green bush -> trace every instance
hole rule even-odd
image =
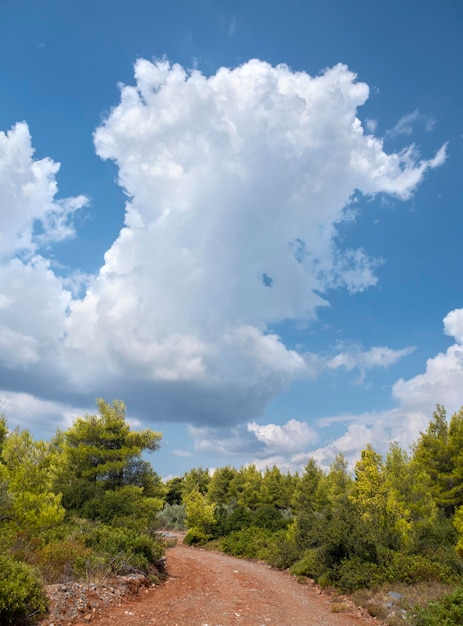
[[[250,510],[242,506],[225,506],[223,505],[216,508],[215,515],[216,515],[217,523],[213,530],[215,537],[221,537],[226,536],[232,532],[241,530],[253,525],[253,515]]]
[[[212,537],[212,535],[208,533],[205,533],[202,529],[195,527],[189,529],[184,539],[184,543],[188,545],[199,545],[207,543]]]
[[[349,593],[361,588],[378,585],[382,577],[382,569],[378,564],[364,561],[357,557],[353,558],[343,560],[334,574],[333,579],[336,585],[343,593]]]
[[[429,581],[446,582],[450,582],[452,576],[450,568],[442,564],[437,560],[431,560],[430,558],[415,554],[411,555],[398,552],[394,552],[385,567],[383,578],[380,582],[394,582],[398,581],[410,584]]]
[[[286,530],[280,530],[274,534],[271,541],[268,546],[268,554],[266,560],[271,566],[280,569],[287,569],[296,562],[299,556],[299,551],[294,540],[288,541]]]
[[[302,557],[291,566],[290,570],[293,575],[298,576],[303,576],[316,579],[322,572],[320,566],[319,551],[314,548],[305,551]]]
[[[430,602],[427,606],[416,609],[415,620],[416,626],[461,626],[463,623],[463,588],[459,588],[454,592],[442,598],[438,601]]]
[[[286,529],[290,521],[286,516],[285,518],[280,510],[271,505],[262,505],[255,510],[252,514],[252,525],[268,530],[275,531],[282,529]]]
[[[149,572],[152,565],[157,565],[161,559],[164,551],[162,544],[146,534],[124,527],[113,527],[97,524],[86,534],[85,545],[93,550],[93,557],[88,561],[91,569],[96,565],[100,571],[106,565],[109,573],[126,574],[134,571]],[[80,563],[81,569],[86,561]]]
[[[41,578],[37,571],[28,564],[16,561],[12,557],[0,555],[0,623],[4,626],[19,626],[36,623],[46,613],[47,605],[47,599]]]
[[[78,579],[88,582],[98,582],[103,581],[114,573],[111,561],[106,557],[97,554],[90,550],[77,558],[74,564],[74,571]]]
[[[330,567],[325,567],[325,572],[335,586],[345,593],[350,593],[357,589],[375,587],[383,584],[399,582],[409,584],[431,581],[446,583],[454,579],[451,570],[446,566],[421,555],[406,554],[389,550],[380,552],[380,557],[376,563],[357,557],[345,558],[341,562]],[[307,557],[293,566],[292,571],[297,575],[304,564],[306,569],[315,580],[323,569],[323,558],[320,558],[320,550],[311,550],[307,552]],[[307,575],[302,570],[302,574]]]
[[[238,531],[234,531],[226,537],[222,539],[221,545],[224,552],[237,556],[267,560],[269,555],[269,548],[273,539],[273,534],[271,531],[256,527],[250,527]]]
[[[157,514],[162,505],[161,501],[155,498],[148,498],[143,495],[143,488],[130,485],[114,490],[109,490],[103,493],[99,493],[94,497],[87,500],[80,510],[80,514],[85,518],[114,526],[125,526],[136,529],[142,530],[155,520]]]

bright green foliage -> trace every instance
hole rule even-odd
[[[122,525],[141,528],[148,528],[154,521],[158,512],[162,509],[163,503],[162,498],[156,498],[144,497],[143,488],[130,485],[114,490],[108,490],[97,497],[94,497],[83,505],[80,511],[84,517],[93,520],[99,520],[104,523],[118,526]]]
[[[224,552],[237,556],[241,556],[249,558],[258,558],[264,560],[267,558],[270,546],[273,540],[273,532],[256,526],[252,526],[245,529],[234,531],[221,541],[221,546]]]
[[[274,465],[272,468],[266,468],[262,478],[259,501],[261,505],[270,505],[279,509],[289,509],[293,493],[293,484],[290,475],[283,475],[278,467]]]
[[[301,576],[313,578],[318,578],[320,573],[319,556],[319,550],[312,548],[305,551],[302,555],[290,568],[291,574],[298,577]]]
[[[452,415],[449,425],[449,450],[451,461],[451,467],[450,488],[446,498],[447,503],[455,508],[463,505],[463,407],[459,412]]]
[[[0,623],[4,626],[24,626],[37,623],[45,614],[47,606],[47,599],[41,578],[35,569],[25,563],[18,562],[6,555],[0,555]]]
[[[304,472],[301,477],[297,479],[291,503],[295,513],[312,511],[318,508],[319,501],[318,492],[323,475],[323,471],[318,466],[313,458],[310,458],[305,467]]]
[[[197,490],[203,495],[207,492],[211,477],[207,468],[198,467],[200,468],[193,468],[183,476],[183,495],[188,496],[192,492]]]
[[[463,505],[463,409],[453,415],[448,424],[445,408],[438,405],[426,432],[422,433],[414,447],[413,460],[417,467],[428,475],[430,482],[430,492],[438,506],[445,511],[446,515],[450,517],[454,513],[455,509]]]
[[[261,495],[262,475],[253,464],[246,467],[242,467],[230,483],[230,488],[236,499],[237,505],[254,510],[257,508],[261,502]]]
[[[29,432],[17,429],[8,434],[4,418],[0,416],[0,540],[2,547],[0,562],[0,624],[32,624],[35,619],[26,617],[32,614],[39,618],[45,606],[42,583],[29,565],[36,565],[48,583],[135,571],[151,572],[154,566],[160,565],[163,547],[150,536],[149,530],[154,524],[157,513],[162,508],[165,489],[158,476],[141,456],[145,450],[154,451],[159,447],[160,434],[150,431],[132,432],[125,420],[125,408],[121,402],[107,403],[98,400],[99,415],[80,418],[66,433],[58,432],[52,443],[34,441]],[[62,505],[62,491],[66,506],[71,513],[78,513],[80,519],[72,515],[64,522],[65,510]]]
[[[235,494],[231,487],[232,482],[235,478],[237,474],[237,470],[229,466],[224,467],[215,470],[210,480],[207,491],[209,500],[220,506],[230,504],[235,498]]]
[[[213,537],[213,528],[216,523],[215,512],[216,505],[209,503],[206,496],[197,489],[184,495],[184,502],[186,514],[185,522],[188,529],[189,529],[186,541],[192,543],[205,541]]]
[[[129,485],[144,486],[149,465],[140,458],[143,451],[157,451],[162,434],[150,430],[132,431],[126,420],[124,403],[116,399],[111,405],[100,398],[97,402],[100,415],[87,415],[76,420],[71,428],[64,433],[65,447],[68,462],[77,477],[100,484],[108,490]]]
[[[0,481],[3,485],[3,508],[7,498],[8,513],[4,511],[4,516],[18,530],[24,529],[32,534],[52,528],[57,525],[63,520],[65,511],[61,505],[61,496],[52,493],[52,484],[55,471],[54,458],[49,444],[42,441],[34,441],[27,430],[21,431],[17,429],[5,437],[2,453],[2,465],[0,465]]]
[[[401,536],[406,529],[402,529],[398,521],[400,514],[398,503],[393,497],[393,493],[389,492],[384,469],[384,463],[382,457],[369,445],[361,452],[361,458],[355,466],[355,476],[356,482],[355,489],[350,497],[359,516],[359,531],[370,559],[377,561],[380,547],[393,548],[399,548]]]
[[[454,504],[452,496],[453,490],[453,468],[452,451],[449,439],[449,429],[446,416],[446,409],[438,404],[436,409],[425,433],[421,433],[421,437],[414,446],[413,457],[415,464],[429,476],[431,493],[437,503],[450,515],[454,512]]]
[[[355,470],[355,474],[356,484],[355,495],[351,496],[358,508],[361,518],[365,521],[378,527],[382,525],[382,519],[385,513],[387,497],[387,490],[383,472],[383,461],[381,456],[372,449],[369,444],[361,453],[361,460],[356,463]]]
[[[463,558],[463,505],[456,510],[453,522],[458,534],[457,546],[456,547],[458,554]]]
[[[406,499],[413,487],[412,480],[420,475],[412,471],[407,458],[398,446],[391,446],[386,463],[369,445],[362,453],[361,459],[355,467],[356,488],[351,497],[359,514],[359,532],[366,550],[364,556],[368,555],[367,560],[381,564],[389,550],[399,550],[412,548],[414,527],[413,523],[419,519],[420,507],[415,501],[412,509]],[[419,484],[416,484],[417,495],[424,496],[430,507],[429,514],[435,520],[436,509],[427,494],[422,492]]]
[[[391,444],[384,467],[384,473],[387,490],[387,510],[396,531],[400,537],[403,547],[408,548],[416,547],[421,550],[425,549],[425,545],[420,545],[420,538],[428,534],[429,530],[436,527],[438,515],[438,508],[430,492],[430,478],[423,470],[419,468],[397,444]]]
[[[347,500],[350,493],[353,488],[353,480],[348,470],[347,462],[342,454],[338,454],[331,465],[328,475],[321,480],[317,492],[322,507],[328,505],[332,507],[338,507],[343,505]]]
[[[162,499],[165,493],[165,488],[149,464],[141,456],[144,451],[154,451],[158,449],[161,434],[150,430],[132,431],[126,420],[124,404],[119,400],[109,404],[102,400],[98,400],[99,415],[88,415],[77,419],[71,428],[56,437],[54,443],[60,456],[60,471],[55,484],[55,491],[63,493],[63,503],[68,511],[74,511],[81,515],[108,522],[110,509],[113,505],[115,517],[125,516],[131,510],[134,514],[147,496],[153,499],[150,504],[154,515],[162,506]],[[120,491],[119,495],[114,495],[114,491]]]

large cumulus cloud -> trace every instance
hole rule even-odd
[[[313,374],[311,357],[290,349],[268,328],[284,320],[310,320],[326,302],[327,289],[343,287],[354,293],[376,284],[375,263],[363,249],[342,249],[336,242],[337,225],[353,216],[349,206],[355,194],[388,193],[407,200],[427,170],[444,162],[445,147],[432,160],[421,160],[411,147],[399,154],[386,154],[381,140],[364,131],[356,112],[368,97],[368,87],[342,64],[316,77],[254,60],[234,69],[222,68],[210,77],[166,62],[136,61],[134,85],[121,87],[121,99],[94,134],[96,151],[101,158],[114,160],[119,169],[119,182],[128,197],[123,228],[105,256],[105,262],[81,299],[73,298],[42,257],[27,261],[27,270],[46,291],[28,293],[29,304],[21,319],[15,319],[19,294],[6,292],[0,302],[0,311],[9,311],[0,328],[0,341],[18,348],[0,353],[0,361],[5,371],[25,367],[32,378],[47,370],[60,378],[60,394],[91,398],[101,394],[124,397],[137,411],[171,419],[188,419],[197,423],[239,423],[259,415],[268,402],[295,380]],[[19,202],[22,218],[10,223],[8,237],[1,239],[7,254],[18,248],[34,249],[34,224],[42,224],[35,238],[70,235],[69,215],[84,202],[83,198],[54,202],[56,166],[50,161],[33,161],[30,146],[28,155],[8,152],[13,137],[2,136],[0,163],[8,170],[22,170],[12,182],[23,194],[18,201],[15,188],[5,200],[13,210]],[[17,271],[8,259],[0,270],[13,277]],[[18,293],[26,293],[24,259],[21,282],[16,282]],[[51,311],[46,302],[58,303]],[[42,183],[35,189],[34,176]]]

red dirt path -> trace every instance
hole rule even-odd
[[[273,570],[262,563],[238,559],[219,553],[196,549],[181,544],[167,551],[167,567],[170,577],[166,582],[142,594],[141,598],[126,602],[118,607],[112,607],[101,617],[91,620],[95,626],[304,626],[376,625],[381,624],[344,599],[320,591],[313,585],[300,585],[289,573]]]

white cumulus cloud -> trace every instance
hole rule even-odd
[[[388,193],[407,200],[428,170],[445,161],[445,146],[430,160],[422,160],[413,147],[400,153],[386,153],[382,140],[365,133],[356,111],[368,98],[368,87],[343,65],[336,66],[315,77],[254,59],[234,69],[222,68],[210,77],[165,61],[151,62],[141,59],[135,63],[135,85],[121,86],[121,99],[93,135],[97,154],[118,164],[118,182],[128,197],[123,228],[105,255],[105,261],[98,274],[88,279],[85,295],[77,299],[37,250],[46,241],[72,235],[72,213],[86,202],[84,197],[55,201],[57,165],[48,159],[34,161],[27,125],[21,123],[0,139],[0,215],[3,224],[0,237],[2,284],[8,285],[0,301],[0,340],[16,347],[0,354],[4,374],[24,368],[30,376],[15,384],[61,398],[72,396],[80,401],[101,395],[123,397],[136,413],[205,424],[243,424],[261,415],[266,405],[294,381],[313,374],[307,359],[268,329],[281,321],[311,321],[319,306],[327,306],[327,289],[344,288],[353,293],[375,285],[377,261],[362,249],[342,249],[337,238],[337,225],[353,217],[349,207],[355,194]],[[385,363],[398,355],[385,352],[369,360]],[[10,258],[26,250],[28,259]]]
[[[0,260],[19,252],[28,253],[35,251],[44,242],[61,240],[74,234],[72,220],[73,214],[87,203],[87,199],[83,196],[59,200],[54,200],[57,192],[56,175],[60,166],[49,158],[34,160],[30,134],[27,124],[23,122],[17,124],[6,133],[0,131]]]
[[[306,448],[308,444],[313,444],[318,438],[316,431],[309,427],[307,423],[299,421],[291,418],[287,423],[282,425],[272,424],[260,425],[254,422],[247,424],[248,431],[254,433],[257,440],[263,442],[269,451],[275,450],[280,454],[294,453]]]

